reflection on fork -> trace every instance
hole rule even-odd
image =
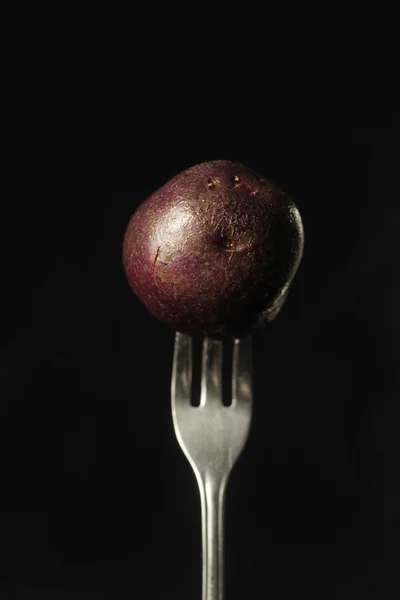
[[[234,340],[232,374],[232,403],[228,406],[224,406],[222,398],[222,374],[223,342],[206,336],[203,345],[200,404],[198,408],[191,405],[192,361],[192,339],[184,334],[176,333],[171,388],[173,421],[176,435],[180,445],[195,473],[200,490],[202,514],[203,574],[203,591],[202,600],[223,600],[223,575],[224,503],[226,486],[230,472],[242,450],[249,434],[252,410],[252,380],[251,376],[252,346],[251,336]]]

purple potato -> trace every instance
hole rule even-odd
[[[224,160],[217,160],[199,164],[184,171],[173,178],[141,204],[131,218],[124,236],[123,251],[123,265],[129,283],[136,295],[153,314],[176,330],[189,334],[242,335],[269,322],[276,316],[283,304],[289,287],[300,263],[303,247],[303,229],[300,215],[294,203],[275,185],[244,165]]]

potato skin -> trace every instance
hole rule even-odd
[[[294,203],[272,183],[254,171],[241,164],[225,160],[215,160],[193,166],[173,178],[141,204],[131,218],[125,233],[123,245],[123,265],[129,283],[136,295],[153,314],[176,330],[190,334],[241,335],[272,320],[279,311],[301,259],[304,235],[300,215]]]

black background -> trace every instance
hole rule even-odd
[[[0,479],[0,598],[83,598],[201,598],[200,515],[196,481],[174,438],[168,402],[174,333],[151,317],[131,293],[121,267],[121,242],[130,216],[140,202],[177,172],[204,160],[226,158],[243,162],[276,182],[293,197],[303,217],[306,239],[304,257],[288,301],[277,320],[254,338],[255,413],[250,440],[234,471],[228,490],[226,525],[226,592],[228,598],[315,599],[398,598],[399,524],[399,332],[399,121],[393,100],[395,44],[390,15],[342,12],[335,5],[311,10],[265,4],[177,6],[151,3],[135,9],[127,4],[67,2],[1,9],[2,83],[1,300]]]

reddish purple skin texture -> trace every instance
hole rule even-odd
[[[199,333],[240,335],[273,319],[282,304],[279,299],[287,289],[298,267],[303,249],[303,231],[300,216],[293,202],[273,184],[252,170],[240,164],[229,161],[218,160],[199,164],[177,175],[141,204],[131,218],[125,234],[123,248],[123,264],[128,281],[135,294],[153,314],[176,330],[191,334]]]

